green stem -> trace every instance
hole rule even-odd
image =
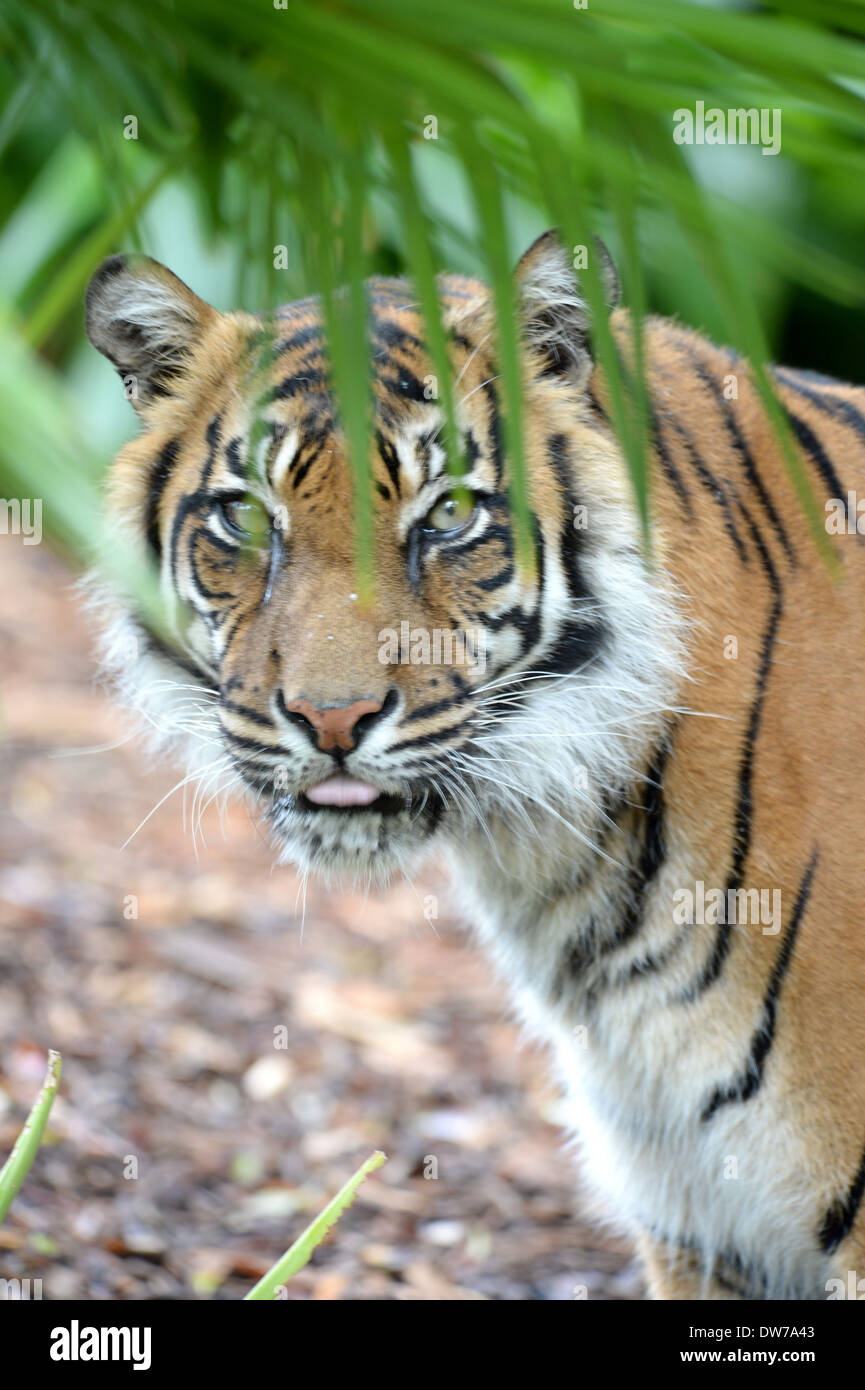
[[[34,1160],[59,1083],[62,1059],[58,1052],[50,1050],[48,1056],[48,1065],[42,1087],[8,1159],[0,1172],[0,1224],[5,1219],[8,1209],[18,1192]]]
[[[275,1264],[245,1296],[245,1300],[272,1301],[281,1285],[307,1263],[315,1249],[325,1237],[332,1226],[354,1199],[358,1188],[368,1174],[380,1167],[386,1160],[385,1153],[376,1150],[357,1170],[333,1199]]]

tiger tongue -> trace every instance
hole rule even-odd
[[[305,790],[305,798],[316,805],[345,807],[369,805],[381,795],[380,789],[368,783],[346,776],[334,776]]]

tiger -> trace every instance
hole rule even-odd
[[[443,272],[436,281],[454,401],[450,434],[416,289],[409,279],[376,277],[364,282],[370,401],[368,505],[376,568],[372,588],[360,593],[356,566],[358,478],[335,391],[324,301],[316,294],[263,314],[214,310],[161,264],[139,254],[113,256],[95,271],[86,294],[86,334],[120,373],[142,426],[109,468],[105,511],[123,546],[155,567],[171,631],[158,630],[109,579],[96,581],[102,668],[157,741],[206,786],[229,785],[258,806],[281,862],[334,883],[385,884],[435,853],[447,867],[456,902],[508,988],[520,1023],[551,1053],[594,1210],[631,1235],[654,1300],[825,1299],[865,1263],[865,911],[855,848],[864,834],[859,755],[865,744],[865,558],[855,489],[865,487],[865,390],[803,369],[767,368],[836,564],[827,563],[747,359],[672,319],[648,315],[642,324],[647,448],[648,540],[599,353],[583,276],[555,230],[526,250],[513,275],[531,564],[520,553],[494,293],[477,277]],[[634,359],[634,330],[611,259],[601,256],[605,322],[624,368]],[[449,660],[431,641],[415,660],[416,634],[472,634]]]

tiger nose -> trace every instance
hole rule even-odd
[[[287,703],[285,707],[289,713],[297,715],[308,724],[315,737],[318,747],[322,751],[331,751],[335,749],[350,751],[356,746],[360,733],[357,727],[362,719],[379,714],[383,707],[382,702],[370,699],[358,700],[349,705],[320,709],[301,697]]]

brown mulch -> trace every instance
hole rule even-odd
[[[40,1278],[44,1299],[239,1299],[372,1149],[389,1156],[311,1262],[287,1287],[290,1298],[327,1300],[573,1299],[635,1299],[645,1293],[628,1245],[581,1216],[576,1173],[556,1126],[557,1098],[545,1057],[522,1042],[509,1017],[506,997],[448,907],[448,890],[433,865],[416,880],[365,900],[309,884],[304,912],[293,873],[272,867],[272,854],[243,806],[208,810],[196,854],[178,791],[124,844],[180,774],[169,766],[150,767],[128,726],[93,683],[89,634],[71,589],[72,575],[48,550],[0,540],[0,689],[4,766],[0,833],[0,1156],[8,1151],[39,1085],[49,1046],[63,1054],[63,1076],[45,1144],[0,1233],[0,1278]],[[438,896],[439,920],[425,920],[423,898]]]

